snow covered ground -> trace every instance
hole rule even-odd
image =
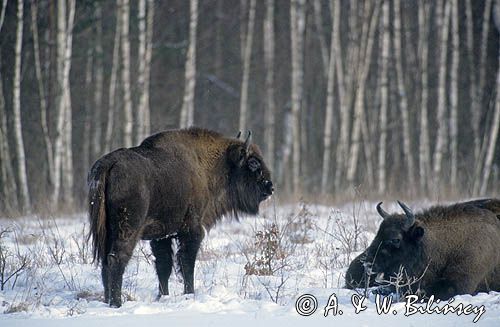
[[[148,242],[140,242],[125,273],[123,291],[126,300],[121,308],[113,310],[102,302],[102,288],[99,269],[90,263],[90,249],[85,237],[89,227],[84,214],[58,218],[36,216],[13,220],[0,219],[0,254],[5,259],[4,290],[0,292],[0,326],[24,326],[29,323],[33,326],[93,326],[99,323],[109,323],[119,326],[136,326],[146,323],[167,323],[179,326],[205,325],[210,326],[245,326],[286,324],[288,327],[310,325],[374,326],[385,325],[413,326],[424,323],[442,326],[470,325],[477,316],[480,326],[500,326],[500,293],[457,296],[451,305],[486,311],[478,317],[478,311],[466,315],[429,313],[406,316],[405,302],[394,303],[388,313],[377,314],[376,302],[373,295],[363,303],[367,309],[357,314],[351,298],[358,293],[343,288],[343,276],[348,264],[373,238],[380,220],[375,210],[375,203],[361,201],[335,207],[299,204],[276,207],[269,201],[259,217],[245,217],[239,222],[226,219],[213,228],[205,240],[197,262],[195,278],[195,295],[185,296],[179,274],[172,275],[170,281],[171,295],[156,301],[157,280]],[[304,294],[314,295],[318,308],[310,317],[297,314],[296,300]],[[312,302],[300,301],[299,310],[313,312]],[[324,316],[329,299],[339,305]],[[397,211],[395,204],[385,203],[386,211]],[[5,283],[5,281],[18,268],[22,269]],[[420,204],[414,204],[413,208],[417,210]]]

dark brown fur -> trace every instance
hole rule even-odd
[[[444,300],[458,294],[474,294],[481,291],[500,291],[500,199],[485,199],[454,204],[450,206],[436,206],[415,215],[415,222],[410,226],[404,226],[408,216],[399,214],[388,215],[382,222],[375,238],[369,247],[351,263],[346,275],[346,284],[347,288],[364,287],[369,276],[369,286],[379,285],[373,278],[379,273],[384,273],[384,279],[388,280],[397,273],[401,265],[409,276],[420,280],[410,287],[413,292],[418,286],[428,296],[433,295]]]
[[[237,139],[227,138],[215,132],[194,128],[185,130],[168,131],[156,134],[144,140],[139,146],[128,149],[119,149],[104,156],[93,165],[89,174],[89,214],[94,257],[102,263],[102,275],[105,292],[105,301],[114,306],[121,306],[121,287],[123,272],[136,244],[140,239],[151,240],[151,246],[156,259],[156,267],[160,283],[160,295],[168,294],[168,281],[172,266],[172,238],[178,239],[179,245],[178,261],[184,278],[185,293],[194,293],[193,277],[196,255],[204,235],[204,230],[209,230],[225,213],[237,217],[239,213],[257,214],[260,203],[272,194],[273,189],[269,171],[257,146]]]

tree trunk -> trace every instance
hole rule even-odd
[[[190,0],[190,14],[189,37],[189,45],[186,57],[185,74],[185,87],[184,92],[183,105],[181,110],[180,127],[185,128],[194,124],[194,103],[196,79],[196,55],[197,39],[196,41],[198,18],[198,0]]]
[[[436,146],[434,154],[434,175],[433,179],[435,186],[434,192],[440,192],[437,188],[441,179],[442,160],[445,150],[447,130],[446,109],[446,77],[448,40],[450,11],[450,2],[445,0],[445,6],[444,13],[442,13],[442,1],[438,1],[438,11],[437,16],[438,22],[438,26],[443,27],[437,29],[442,31],[441,35],[439,67],[438,84],[437,121],[438,125]]]
[[[303,90],[303,69],[304,53],[303,44],[305,25],[305,0],[292,0],[290,12],[291,36],[291,52],[292,70],[291,93],[292,119],[292,142],[293,146],[292,169],[292,183],[293,193],[297,195],[300,190],[300,114],[302,104]]]
[[[414,159],[411,142],[410,118],[408,106],[407,94],[405,86],[405,79],[403,75],[402,50],[401,16],[402,16],[400,5],[400,1],[394,1],[394,12],[395,16],[394,23],[394,40],[393,44],[394,48],[394,54],[396,63],[397,85],[399,100],[399,107],[403,124],[403,153],[406,160],[407,168],[407,181],[410,185],[414,185]],[[412,188],[407,191],[411,192]]]
[[[56,92],[57,118],[56,135],[54,151],[54,186],[52,196],[52,204],[57,209],[61,190],[61,178],[64,182],[64,194],[63,198],[66,205],[71,205],[73,188],[73,175],[71,125],[71,102],[69,78],[69,74],[71,65],[72,33],[75,9],[75,4],[74,0],[69,0],[68,17],[67,16],[66,0],[59,0],[57,7],[57,88]]]
[[[138,51],[139,63],[138,79],[139,103],[137,113],[137,123],[136,144],[140,143],[150,132],[150,119],[149,96],[149,87],[150,67],[152,47],[153,19],[154,19],[154,0],[141,0],[139,2],[138,18],[139,24],[139,47]]]
[[[0,169],[1,187],[0,191],[1,197],[0,203],[2,212],[9,214],[18,211],[17,186],[13,169],[12,164],[10,148],[8,140],[7,119],[5,109],[5,101],[3,91],[3,78],[0,71]],[[3,16],[5,8],[6,0],[4,0],[2,11],[0,18]],[[0,31],[1,33],[2,19],[0,19]],[[0,63],[1,61],[1,50],[0,52]]]
[[[470,108],[470,114],[472,118],[473,141],[474,141],[473,161],[474,163],[479,156],[481,144],[480,143],[479,119],[480,115],[478,101],[477,97],[476,70],[474,48],[474,30],[472,8],[471,0],[465,0],[466,32],[466,37],[467,53],[468,67],[469,89],[469,96],[471,101]]]
[[[459,56],[459,51],[460,47],[459,42],[459,31],[458,0],[452,0],[451,7],[451,23],[452,45],[452,51],[450,80],[450,122],[449,126],[450,130],[450,153],[451,169],[450,184],[452,190],[456,190],[457,185],[458,155],[458,78]]]
[[[121,0],[121,41],[122,63],[121,77],[122,79],[124,102],[124,134],[123,143],[125,147],[131,147],[133,143],[132,144],[133,123],[132,104],[130,82],[130,52],[129,29],[130,5],[128,0]]]
[[[485,85],[485,80],[486,66],[485,64],[487,52],[488,39],[492,2],[492,0],[485,0],[485,5],[482,20],[482,27],[479,62],[478,63],[479,71],[478,86],[476,89],[476,94],[473,100],[473,127],[479,131],[481,123],[481,110],[483,103],[483,92]],[[478,152],[478,156],[474,158],[476,165],[474,174],[473,193],[476,194],[480,191],[481,181],[481,173],[485,144],[478,140],[480,150]]]
[[[63,186],[63,194],[62,198],[66,206],[72,207],[73,203],[74,181],[73,163],[72,142],[72,110],[69,75],[71,67],[73,26],[74,25],[75,7],[75,0],[68,0],[68,16],[66,35],[65,49],[64,68],[63,81],[65,117],[64,130],[64,144],[62,168]]]
[[[337,43],[339,23],[337,15],[338,15],[338,4],[332,4],[332,19],[331,42],[327,79],[327,98],[325,112],[325,123],[323,137],[323,141],[324,147],[322,165],[321,193],[325,195],[328,191],[331,155],[332,136],[334,107],[334,88],[336,64],[337,59],[335,58],[340,55],[336,52],[338,44]]]
[[[379,127],[380,133],[378,158],[379,163],[378,168],[378,189],[379,193],[384,194],[386,191],[386,154],[387,126],[388,98],[389,100],[388,75],[389,53],[390,43],[389,18],[390,12],[389,1],[384,1],[382,12],[383,10],[382,33],[381,69],[380,92],[380,123]]]
[[[495,153],[495,148],[497,143],[500,126],[500,47],[499,49],[498,58],[499,66],[497,74],[496,89],[496,96],[494,116],[493,117],[488,142],[486,157],[484,161],[484,166],[483,173],[480,190],[479,191],[480,195],[484,196],[487,190],[489,178],[491,173],[491,169]]]
[[[247,127],[248,96],[249,80],[251,60],[253,37],[255,21],[255,16],[256,0],[250,0],[249,16],[247,30],[247,35],[245,39],[243,57],[243,76],[241,86],[239,126],[239,131],[245,131]]]
[[[105,147],[104,152],[106,153],[110,151],[112,146],[112,142],[114,125],[115,101],[117,84],[117,78],[119,66],[120,41],[121,37],[120,29],[121,29],[120,0],[117,4],[116,24],[115,29],[115,34],[113,48],[112,66],[111,71],[109,86],[108,107],[108,111],[106,127],[105,140]]]
[[[326,41],[325,40],[323,30],[323,22],[322,13],[321,0],[313,0],[314,16],[314,21],[316,29],[317,35],[319,41],[321,53],[321,57],[326,78],[328,79],[329,65],[329,59]]]
[[[266,159],[271,170],[274,171],[275,165],[275,115],[276,109],[275,105],[274,82],[274,71],[275,45],[274,22],[274,0],[266,0],[266,10],[263,29],[264,46],[264,61],[266,73],[266,100],[265,121]]]
[[[42,133],[42,135],[45,145],[48,173],[48,182],[50,187],[52,187],[54,178],[53,174],[54,170],[53,165],[53,149],[52,142],[50,138],[48,128],[47,105],[45,90],[41,68],[38,26],[37,20],[38,14],[38,2],[34,0],[31,4],[31,25],[33,37],[35,71],[38,87],[40,106],[40,118]]]
[[[92,113],[92,124],[94,128],[92,132],[92,141],[90,154],[92,161],[99,157],[102,153],[103,133],[103,121],[102,115],[104,110],[103,97],[103,91],[104,87],[103,80],[103,55],[102,32],[103,34],[102,25],[102,9],[101,5],[98,1],[95,5],[94,17],[96,21],[95,30],[95,55],[94,59],[95,73],[95,78],[94,83],[95,87],[94,96],[94,107]]]
[[[15,54],[14,74],[13,83],[13,117],[17,165],[18,183],[20,187],[21,207],[22,212],[26,213],[30,213],[31,209],[30,195],[29,194],[26,167],[26,162],[24,144],[22,132],[21,111],[21,99],[20,95],[21,85],[22,46],[23,34],[23,0],[18,0],[17,11],[17,26],[16,31]]]
[[[429,27],[430,23],[429,18],[430,9],[428,3],[422,2],[419,5],[418,13],[419,25],[419,53],[421,77],[421,98],[420,105],[421,111],[420,116],[419,161],[419,174],[421,190],[425,193],[427,191],[428,181],[430,178],[430,149],[428,123],[428,45]]]
[[[361,128],[366,132],[367,128],[365,117],[364,100],[366,83],[369,71],[374,40],[374,34],[378,21],[380,5],[378,1],[374,6],[373,14],[370,21],[364,24],[370,26],[364,26],[365,35],[364,39],[367,41],[361,43],[366,45],[364,56],[360,56],[363,60],[361,65],[356,93],[354,112],[354,120],[352,132],[351,143],[352,144],[348,163],[347,178],[348,182],[352,184],[356,175],[359,153],[359,148],[361,144]],[[369,170],[370,166],[370,158],[367,158],[367,170],[368,178],[371,179]],[[369,142],[369,140],[365,138],[365,142]],[[369,17],[369,15],[365,15],[365,17]]]

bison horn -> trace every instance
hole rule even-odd
[[[376,207],[377,210],[380,216],[384,219],[385,219],[391,215],[385,211],[381,206],[383,202],[379,202]]]
[[[398,200],[398,203],[405,213],[407,220],[406,218],[405,227],[408,228],[410,227],[414,224],[415,220],[415,216],[411,209],[406,205],[402,202]]]
[[[239,139],[241,135],[241,131],[239,131],[236,137],[236,139]]]
[[[247,136],[247,137],[244,144],[245,148],[246,151],[248,152],[251,142],[251,139],[252,133],[249,129]]]

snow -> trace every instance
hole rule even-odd
[[[137,326],[141,324],[172,323],[176,326],[206,325],[211,326],[274,326],[285,323],[287,327],[308,325],[321,326],[336,324],[344,326],[414,326],[427,323],[442,326],[470,325],[477,314],[416,314],[405,317],[405,302],[393,303],[389,314],[378,314],[373,294],[364,302],[367,309],[357,314],[350,298],[358,293],[343,288],[343,275],[349,263],[372,239],[380,221],[373,202],[360,201],[334,207],[298,204],[275,207],[273,201],[267,204],[258,217],[244,217],[238,222],[226,218],[212,229],[204,241],[196,266],[194,295],[184,295],[180,276],[172,273],[169,286],[171,295],[156,300],[158,283],[148,242],[140,242],[125,272],[123,290],[125,301],[120,309],[112,309],[102,302],[102,288],[99,269],[90,263],[90,245],[86,238],[88,223],[85,214],[57,217],[32,216],[14,219],[0,218],[0,231],[7,230],[0,240],[1,252],[7,255],[7,273],[17,267],[23,255],[29,258],[26,267],[5,284],[5,290],[0,292],[0,326],[79,326],[107,323],[122,326]],[[268,229],[273,222],[279,232],[276,256],[272,261],[273,276],[247,275],[248,263],[254,263],[253,269],[262,269],[255,261],[264,258],[257,243],[256,232]],[[500,326],[500,293],[492,292],[487,294],[457,296],[450,305],[470,305],[475,308],[484,307],[485,312],[476,323],[481,326]],[[313,294],[317,300],[317,310],[309,317],[300,316],[296,310],[296,300],[303,294]],[[324,309],[333,293],[338,303],[337,309],[341,314],[324,316]],[[383,203],[387,212],[399,210],[394,203]],[[418,209],[424,203],[411,203],[413,209]]]

